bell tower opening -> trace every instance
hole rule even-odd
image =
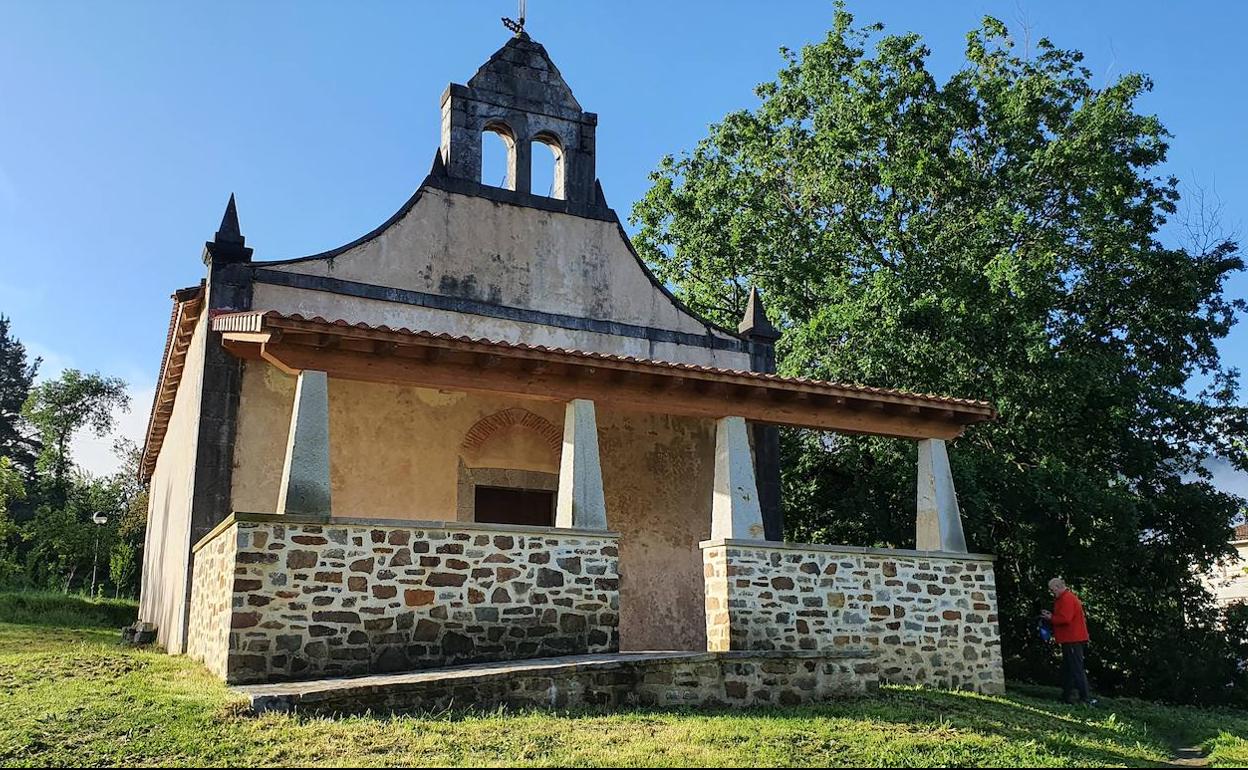
[[[562,200],[565,198],[564,185],[563,152],[557,137],[550,134],[540,134],[533,139],[530,155],[532,164],[531,178],[533,194]]]
[[[479,181],[484,185],[498,187],[510,190],[516,190],[516,149],[514,135],[506,125],[500,122],[496,122],[487,125],[481,132],[481,175]]]
[[[506,199],[519,204],[549,207],[552,200],[567,202],[559,208],[574,213],[598,212],[606,208],[597,191],[595,159],[596,114],[584,111],[543,47],[521,30],[490,58],[465,85],[451,84],[443,94],[441,159],[446,177],[490,188],[511,190],[515,195]],[[505,169],[499,166],[505,153]]]

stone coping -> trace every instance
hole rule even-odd
[[[618,669],[633,666],[659,665],[673,661],[697,663],[721,660],[806,659],[837,660],[854,659],[869,660],[877,657],[877,653],[865,648],[841,649],[829,651],[726,651],[722,652],[662,651],[589,654],[454,666],[406,672],[332,678],[317,680],[236,686],[231,689],[252,699],[253,706],[267,699],[293,699],[328,694],[343,695],[367,693],[390,687],[435,682],[469,684],[496,677],[548,672],[552,674],[561,672]]]
[[[549,536],[589,537],[614,540],[619,538],[619,532],[578,528],[566,528],[500,524],[450,520],[435,521],[354,517],[327,517],[292,514],[234,512],[192,546],[192,553],[197,552],[223,532],[238,523],[262,523],[332,527],[402,528],[427,530],[462,531]]]
[[[785,551],[818,552],[887,557],[901,557],[952,560],[957,561],[979,561],[992,562],[996,560],[996,556],[991,554],[963,553],[901,549],[891,549],[859,546],[837,545],[809,544],[747,539],[722,539],[703,540],[699,546],[704,550],[715,547],[727,547]]]

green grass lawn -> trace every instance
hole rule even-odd
[[[1201,745],[1214,766],[1248,766],[1248,713],[1167,707],[1127,700],[1110,701],[1100,711],[1059,705],[1047,689],[1016,690],[1005,698],[888,687],[876,698],[835,702],[815,708],[696,712],[644,709],[615,712],[541,712],[321,718],[286,715],[248,716],[243,702],[198,665],[184,658],[119,647],[117,630],[80,623],[73,627],[13,622],[0,599],[0,766],[288,765],[393,766],[416,765],[859,766],[1164,766],[1176,746]]]

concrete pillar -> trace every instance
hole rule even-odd
[[[917,518],[916,523],[916,549],[921,550],[966,553],[967,548],[945,443],[942,439],[929,439],[918,442]]]
[[[717,423],[714,486],[712,513],[711,539],[766,539],[746,421],[741,417],[732,416],[719,419]]]
[[[781,502],[780,445],[778,427],[757,422],[750,426],[753,439],[756,480],[767,540],[783,541],[784,536],[783,510]],[[760,294],[756,287],[751,287],[744,316],[738,327],[739,333],[749,342],[751,371],[776,374],[775,343],[782,335],[769,320]]]
[[[327,376],[325,372],[304,370],[298,377],[277,507],[277,513],[331,516],[331,501]]]
[[[591,400],[577,399],[568,403],[566,409],[555,522],[557,527],[607,530],[607,524],[598,441],[595,406]]]

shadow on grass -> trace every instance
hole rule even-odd
[[[887,702],[894,707],[886,714],[875,714],[871,718],[900,725],[945,724],[955,730],[995,736],[1011,742],[1029,742],[1041,747],[1046,754],[1069,758],[1075,767],[1090,763],[1164,768],[1169,762],[1145,756],[1169,757],[1174,744],[1150,724],[1106,701],[1100,709],[1067,705],[1054,698],[1050,702],[1013,693],[1005,697],[987,697],[966,693],[923,690],[895,689],[887,692]]]
[[[1220,712],[1193,711],[1200,716],[1174,722],[1175,709],[1139,701],[1107,701],[1098,709],[1060,703],[1057,689],[1034,688],[998,697],[906,687],[884,687],[877,696],[838,700],[804,707],[731,709],[719,708],[587,707],[561,711],[530,706],[487,709],[457,708],[438,712],[402,710],[347,714],[328,712],[298,712],[291,717],[300,722],[343,719],[368,720],[414,719],[451,723],[480,720],[558,715],[571,719],[667,720],[692,717],[712,722],[749,720],[764,723],[755,734],[778,734],[800,730],[824,720],[849,720],[887,734],[920,731],[920,739],[942,744],[957,734],[980,739],[998,739],[1008,743],[1033,746],[1044,755],[1062,758],[1071,766],[1103,765],[1143,767],[1172,767],[1166,760],[1181,745],[1198,745],[1214,739],[1223,731]],[[973,742],[957,750],[975,753]],[[838,729],[839,725],[823,725],[815,730]]]

